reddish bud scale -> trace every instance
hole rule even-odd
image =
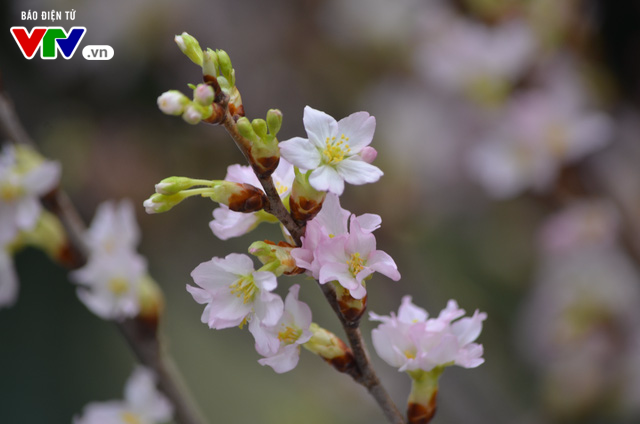
[[[212,107],[213,111],[210,117],[207,118],[202,121],[213,125],[217,125],[221,124],[224,120],[225,116],[225,111],[223,107],[216,103],[212,103]]]
[[[331,358],[330,359],[324,358],[323,359],[337,370],[337,371],[351,375],[357,374],[357,365],[355,359],[351,350],[340,340],[341,345],[341,349],[345,352],[343,355]]]
[[[323,201],[318,202],[318,201],[312,199],[308,199],[304,197],[299,197],[297,198],[292,195],[289,202],[292,216],[296,221],[301,222],[305,222],[310,220],[314,218],[320,211],[322,207]]]
[[[407,412],[408,424],[426,424],[430,423],[436,412],[437,406],[437,389],[431,397],[427,406],[419,403],[409,403],[408,406]]]
[[[340,312],[345,319],[346,320],[351,323],[358,322],[366,310],[367,300],[366,294],[362,299],[358,300],[353,298],[348,294],[343,296],[339,296],[337,300]]]
[[[241,188],[237,192],[230,195],[228,201],[228,206],[231,211],[246,213],[255,212],[263,209],[268,203],[268,199],[262,191],[252,185],[243,183],[242,184],[238,183]]]
[[[231,103],[228,105],[230,114],[231,114],[235,121],[236,121],[240,118],[245,116],[244,106],[242,105],[236,106],[235,104]]]
[[[266,178],[270,176],[275,170],[278,167],[280,158],[279,156],[262,157],[256,158],[252,153],[250,156],[250,160],[252,168],[256,174],[260,178]]]
[[[76,249],[67,241],[58,251],[56,254],[55,260],[61,265],[69,269],[76,269],[81,267],[85,265],[86,261],[81,253]]]
[[[305,272],[305,269],[295,266],[295,262],[291,264],[283,264],[291,268],[291,271],[284,271],[284,275],[292,276],[301,274]],[[293,245],[284,241],[280,241],[276,244],[275,242],[268,240],[264,240],[265,243],[271,245],[288,248],[297,248]]]

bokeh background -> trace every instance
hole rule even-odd
[[[245,330],[212,331],[200,322],[201,308],[185,290],[192,268],[211,257],[245,251],[252,240],[278,237],[277,228],[264,226],[249,235],[226,242],[215,239],[208,226],[214,205],[203,199],[188,201],[166,214],[147,216],[141,206],[159,180],[170,175],[223,179],[227,166],[243,159],[222,128],[189,125],[159,112],[155,100],[161,92],[199,82],[200,72],[174,45],[173,36],[187,30],[205,46],[225,49],[232,58],[248,118],[264,117],[267,109],[277,107],[285,114],[280,140],[303,135],[302,114],[306,104],[339,118],[363,109],[377,117],[377,164],[386,174],[378,184],[347,188],[342,205],[355,213],[375,212],[384,218],[377,245],[394,257],[404,278],[397,284],[377,275],[369,285],[369,309],[384,315],[397,308],[405,293],[434,315],[453,297],[470,313],[477,308],[489,314],[482,334],[486,363],[475,370],[448,368],[441,380],[437,423],[640,423],[640,277],[638,273],[640,205],[640,122],[637,107],[640,100],[640,7],[636,1],[556,0],[270,0],[215,1],[195,0],[4,0],[0,5],[0,72],[3,89],[11,96],[27,129],[45,155],[63,164],[62,184],[88,223],[99,202],[126,197],[135,202],[143,239],[140,249],[166,296],[165,331],[169,347],[201,407],[212,423],[383,423],[383,416],[363,389],[304,350],[298,369],[282,376],[258,364],[251,337]],[[37,250],[25,250],[15,257],[22,288],[17,306],[0,311],[0,423],[67,423],[87,402],[119,398],[135,360],[113,325],[92,315],[78,300],[65,272]],[[80,45],[109,44],[116,53],[111,61],[85,61],[78,51],[71,60],[24,60],[9,32],[10,26],[85,26],[88,32]],[[302,298],[312,305],[315,321],[341,335],[336,318],[313,282],[301,278]],[[410,379],[374,357],[380,375],[398,405],[405,405]],[[21,11],[76,10],[75,21],[21,21]],[[374,325],[366,320],[362,325],[367,338]],[[285,294],[290,281],[281,281],[280,293]]]

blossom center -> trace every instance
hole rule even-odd
[[[109,290],[116,296],[121,296],[128,291],[129,287],[129,283],[125,278],[117,277],[109,280],[108,285]]]
[[[282,196],[285,192],[289,190],[289,186],[285,185],[278,181],[275,181],[275,187],[279,195]]]
[[[231,294],[235,294],[238,298],[242,298],[244,304],[245,304],[253,300],[258,289],[253,280],[253,276],[249,275],[241,278],[235,282],[230,286]]]
[[[365,264],[365,260],[361,257],[359,252],[357,252],[352,254],[350,259],[347,263],[348,266],[349,264],[349,270],[354,277],[363,269]]]
[[[302,330],[296,327],[285,326],[283,330],[278,333],[278,338],[283,344],[288,345],[293,344],[302,334]]]
[[[21,187],[11,184],[2,184],[0,187],[0,200],[8,202],[17,199],[22,193]]]
[[[406,358],[409,359],[415,359],[416,357],[416,352],[409,350],[407,350],[403,352]]]
[[[344,157],[350,153],[351,149],[348,143],[349,139],[345,134],[341,134],[340,138],[337,142],[335,137],[327,137],[325,141],[325,148],[322,153],[326,164],[336,164],[342,161]]]
[[[122,421],[127,424],[142,424],[142,422],[138,414],[133,413],[129,411],[126,411],[121,414]]]

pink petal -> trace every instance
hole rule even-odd
[[[317,148],[307,139],[304,139],[299,137],[295,137],[289,140],[280,142],[279,145],[281,156],[285,158],[290,163],[302,169],[313,169],[317,168],[321,160],[321,155]]]
[[[337,164],[337,172],[347,183],[355,185],[360,185],[368,183],[372,183],[378,181],[383,174],[381,170],[375,166],[363,161],[363,160],[356,156],[347,158]]]
[[[319,191],[328,191],[337,195],[341,195],[344,190],[344,181],[342,176],[331,166],[327,165],[323,165],[314,170],[309,177],[309,181],[312,187]]]

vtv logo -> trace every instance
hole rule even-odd
[[[68,34],[62,27],[34,27],[29,34],[25,27],[11,27],[11,32],[25,58],[31,60],[41,46],[41,59],[56,59],[58,50],[65,59],[70,59],[75,52],[86,32],[86,27],[72,27]]]

